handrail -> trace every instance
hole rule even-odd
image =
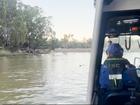
[[[137,40],[138,44],[138,45],[140,49],[140,42],[138,41]]]
[[[125,36],[125,48],[128,50],[130,50],[131,46],[131,34],[129,37],[129,43],[127,43],[127,40]]]
[[[140,57],[135,57],[134,60],[134,66],[135,64],[137,59],[140,59]]]

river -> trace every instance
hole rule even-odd
[[[18,56],[0,57],[0,103],[3,104],[51,104],[78,103],[86,103],[87,86],[88,76],[90,53],[82,52],[84,53],[53,53],[35,56],[27,55],[22,56]]]
[[[89,69],[90,53],[88,52],[83,52],[77,53],[79,52],[68,53],[64,53],[56,52],[58,53],[53,53],[35,56],[31,55],[14,56],[4,57],[0,57],[0,103],[3,104],[82,104],[86,104],[86,100],[88,81],[88,73]],[[140,57],[140,53],[133,53],[131,57],[129,55],[131,54],[125,54],[125,57],[129,59],[133,64],[133,60],[135,56]],[[102,57],[105,58],[105,56]]]

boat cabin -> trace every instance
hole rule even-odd
[[[89,78],[88,100],[89,104],[100,105],[139,105],[140,103],[140,4],[140,0],[95,0],[95,5],[96,11],[94,29],[93,33],[92,48],[90,65]],[[108,48],[109,44],[108,42],[115,43],[119,44],[123,49],[123,57],[129,61],[133,66],[133,70],[130,71],[137,73],[134,75],[136,79],[137,77],[137,87],[133,85],[126,87],[127,88],[122,87],[120,88],[117,84],[115,88],[110,89],[106,92],[102,92],[101,86],[100,83],[100,77],[102,66],[107,58],[106,53],[106,49]],[[113,74],[108,73],[108,77],[109,81],[113,81],[116,85],[117,81],[122,81],[124,76],[122,72],[120,72],[119,75],[115,73]],[[121,86],[124,86],[123,82]],[[119,63],[122,64],[123,62]]]

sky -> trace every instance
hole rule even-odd
[[[43,11],[43,15],[48,16],[52,16],[51,23],[52,21],[54,31],[56,32],[56,37],[60,39],[61,38],[62,38],[64,34],[73,34],[76,39],[79,40],[87,39],[92,37],[93,27],[94,19],[95,9],[93,3],[94,0],[21,0],[23,3],[28,4],[32,6],[39,6]]]

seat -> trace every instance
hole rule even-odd
[[[131,92],[135,90],[133,90],[129,91],[125,91],[117,92],[112,92],[109,94],[107,96],[103,105],[139,105],[140,103],[140,93],[136,91],[135,92]]]
[[[111,92],[110,95],[109,93],[107,97],[106,97],[104,105],[125,105],[125,103],[129,102],[129,93],[127,92],[118,92],[120,93],[116,92]]]

